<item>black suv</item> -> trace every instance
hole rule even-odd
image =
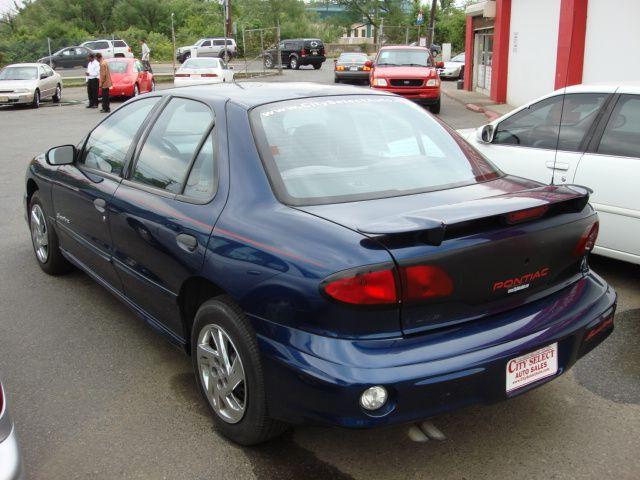
[[[283,66],[293,69],[297,69],[302,65],[313,65],[314,69],[320,69],[325,59],[326,61],[324,43],[319,39],[292,39],[280,41],[280,47],[281,57]],[[263,53],[264,64],[266,68],[274,68],[277,64],[277,48],[272,48]]]

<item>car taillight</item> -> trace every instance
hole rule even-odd
[[[549,207],[547,204],[542,206],[508,213],[506,216],[506,222],[512,225],[523,222],[528,221],[542,217],[548,211]]]
[[[427,265],[415,265],[417,266],[401,267],[401,276],[403,280],[403,301],[414,301],[439,297],[449,296],[453,291],[453,282],[450,276],[440,267]]]
[[[344,71],[345,69],[345,67],[340,65],[338,65],[337,67],[336,65],[336,70],[340,71]]]
[[[364,66],[363,69],[365,71],[370,71],[371,69],[370,67],[366,66]]]
[[[301,52],[301,56],[303,57],[307,55],[307,53],[306,49],[302,49]]]
[[[132,51],[130,47],[127,48],[129,49],[127,49],[130,54],[131,52]]]
[[[322,287],[325,294],[337,301],[354,305],[392,305],[400,302],[399,290],[394,269],[387,269],[383,270],[370,271],[334,278],[329,278]],[[400,274],[402,285],[402,301],[412,302],[447,296],[453,294],[453,282],[449,275],[440,267],[428,265],[415,265],[417,266],[400,267]]]
[[[202,74],[201,77],[206,77],[211,78],[216,77],[219,75],[215,74]]]
[[[332,298],[341,302],[357,305],[372,305],[393,304],[398,302],[397,290],[394,272],[392,269],[383,270],[359,273],[349,276],[328,281],[323,287],[324,292]]]
[[[592,251],[595,245],[596,240],[599,232],[599,221],[597,220],[588,227],[580,238],[575,248],[573,253],[575,257],[582,257],[587,253]]]

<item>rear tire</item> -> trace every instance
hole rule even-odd
[[[313,68],[316,70],[319,70],[320,69],[322,65],[321,63],[319,64],[315,63],[317,64],[313,64]]]
[[[300,67],[300,65],[297,57],[293,56],[289,59],[289,65],[290,69],[293,69],[298,70]]]
[[[137,84],[134,84],[133,95],[133,97],[137,97],[139,94],[139,88]]]
[[[191,336],[192,360],[198,386],[212,414],[216,430],[229,439],[238,444],[248,446],[264,442],[284,432],[288,425],[273,419],[268,414],[262,362],[255,334],[240,308],[227,296],[222,295],[207,301],[197,310]],[[232,382],[232,377],[242,377],[241,381],[231,391],[228,382]],[[242,374],[234,375],[224,373],[230,370],[228,364]],[[226,355],[211,355],[222,350]],[[224,349],[217,347],[221,343],[226,344]]]
[[[337,83],[341,83],[341,81],[338,77],[334,77],[334,83],[339,84]]]
[[[440,97],[437,102],[437,103],[434,104],[429,106],[429,109],[431,113],[435,114],[439,114],[441,109],[441,102]]]
[[[32,194],[29,206],[29,224],[34,252],[37,261],[41,269],[46,273],[50,275],[58,275],[69,272],[72,268],[71,264],[64,258],[59,248],[59,244],[57,235],[52,225],[46,215],[39,196],[39,192],[37,191]]]
[[[273,60],[271,57],[272,56],[267,55],[264,59],[264,65],[266,69],[272,69],[274,65]]]

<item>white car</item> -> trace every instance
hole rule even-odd
[[[223,59],[211,58],[190,58],[176,71],[174,81],[174,86],[183,86],[200,84],[219,83],[233,82],[234,78],[234,74],[233,69],[226,64]]]
[[[553,92],[513,111],[476,130],[464,130],[460,132],[468,141],[506,173],[553,184],[578,184],[592,188],[591,203],[598,212],[600,219],[600,231],[594,253],[640,265],[640,85],[577,85]]]
[[[23,480],[24,474],[21,455],[16,436],[15,428],[7,408],[7,401],[3,387],[0,381],[0,480]]]
[[[444,62],[444,67],[438,69],[438,73],[441,78],[456,79],[462,78],[464,76],[465,54],[466,53],[462,52],[450,59],[450,61]]]
[[[125,58],[123,57],[131,58],[134,56],[128,44],[123,40],[116,40],[100,39],[99,40],[87,41],[79,45],[93,51],[95,53],[101,53],[104,58],[111,58],[116,57]]]
[[[35,108],[39,108],[41,100],[50,98],[56,103],[60,101],[62,96],[62,77],[47,65],[42,63],[20,63],[6,66],[0,72],[0,105],[8,105],[29,104]]]

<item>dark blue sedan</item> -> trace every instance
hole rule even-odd
[[[25,205],[36,259],[44,271],[55,276],[77,266],[119,298],[148,323],[191,355],[198,385],[211,410],[219,432],[245,446],[267,440],[294,422],[364,427],[417,421],[464,405],[510,398],[558,377],[611,333],[617,294],[589,268],[588,257],[598,233],[598,218],[588,201],[589,191],[577,186],[548,186],[502,173],[449,128],[411,102],[395,96],[356,88],[303,84],[249,84],[201,86],[155,92],[129,101],[99,124],[78,145],[53,148],[30,163],[26,177]]]

